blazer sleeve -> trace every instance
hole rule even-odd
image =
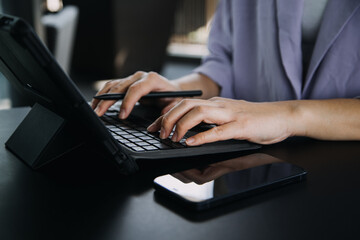
[[[233,86],[234,76],[233,78],[232,63],[232,55],[233,51],[232,38],[232,26],[231,5],[231,1],[227,0],[222,0],[219,4],[213,19],[209,36],[208,43],[209,55],[203,58],[201,65],[193,71],[206,75],[221,87],[221,91],[220,95],[223,97],[232,98],[234,97]]]

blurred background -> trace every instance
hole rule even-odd
[[[189,73],[200,64],[201,58],[207,54],[206,44],[210,22],[217,5],[218,0],[104,0],[100,1],[92,0],[0,0],[0,13],[13,15],[21,17],[30,23],[45,44],[53,54],[65,71],[69,74],[88,100],[93,96],[104,81],[101,80],[125,77],[139,70],[146,71],[156,71],[171,80]],[[0,109],[26,105],[0,72]]]

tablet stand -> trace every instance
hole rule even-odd
[[[72,132],[70,127],[66,120],[39,104],[35,104],[32,109],[11,136],[5,144],[8,149],[32,168],[37,169],[55,159],[81,145],[77,131]]]

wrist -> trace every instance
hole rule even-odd
[[[289,117],[289,121],[287,121],[288,130],[290,136],[306,136],[307,134],[306,125],[306,121],[307,117],[304,115],[306,115],[306,111],[304,111],[304,107],[303,100],[302,101],[296,100],[292,101],[288,101],[287,104],[288,111]]]
[[[180,82],[176,80],[170,80],[170,82],[174,87],[176,90],[177,91],[181,91],[185,90],[182,86]]]

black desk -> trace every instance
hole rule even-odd
[[[157,175],[164,163],[158,163],[154,165],[144,164],[143,169],[140,173],[130,177],[119,176],[94,160],[93,154],[81,149],[64,158],[46,170],[36,172],[31,170],[4,148],[4,143],[28,111],[28,108],[0,110],[0,239],[99,239],[103,240],[112,239],[345,239],[360,239],[360,142],[324,142],[305,139],[295,139],[271,146],[265,147],[260,151],[270,153],[286,161],[300,165],[309,172],[307,181],[253,197],[220,209],[202,214],[193,214],[171,205],[165,205],[153,198],[152,178]],[[88,161],[88,165],[75,163]]]

